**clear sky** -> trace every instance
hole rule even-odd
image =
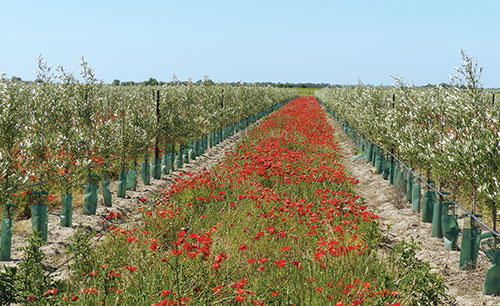
[[[463,1],[459,0],[407,1],[292,0],[162,1],[112,1],[108,0],[24,1],[0,0],[0,72],[30,80],[35,78],[36,58],[39,53],[53,66],[61,65],[78,74],[79,57],[83,55],[97,72],[97,77],[109,83],[114,79],[140,81],[153,77],[167,82],[175,74],[180,81],[190,77],[195,81],[207,75],[214,81],[326,82],[340,84],[355,84],[359,80],[368,84],[393,84],[392,75],[398,75],[419,85],[447,82],[461,61],[459,51],[462,47],[469,54],[477,57],[484,70],[483,81],[486,87],[500,87],[500,1]]]

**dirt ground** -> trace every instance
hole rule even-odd
[[[456,298],[457,305],[500,305],[500,297],[485,296],[481,293],[485,276],[490,264],[489,259],[480,251],[477,270],[465,271],[459,269],[460,251],[453,251],[444,249],[443,238],[431,238],[431,224],[421,222],[420,215],[414,212],[410,204],[398,194],[388,180],[384,180],[381,175],[375,173],[375,168],[364,159],[352,161],[352,157],[358,155],[355,143],[345,135],[340,125],[331,118],[330,122],[336,130],[337,137],[344,164],[352,176],[359,180],[356,191],[360,196],[364,197],[373,210],[379,215],[382,222],[391,225],[390,234],[392,242],[397,242],[412,237],[421,244],[421,250],[417,255],[419,259],[429,261],[434,268],[447,278],[448,293]],[[463,219],[458,222],[463,229]],[[460,238],[457,246],[461,245]]]
[[[137,191],[127,190],[126,198],[117,198],[116,194],[118,182],[114,182],[109,186],[112,193],[112,207],[104,207],[102,196],[99,192],[97,212],[95,216],[82,215],[81,206],[73,209],[72,227],[60,227],[60,209],[49,210],[48,233],[47,244],[43,246],[42,250],[46,256],[44,264],[49,272],[49,276],[54,279],[64,279],[68,277],[69,262],[67,258],[65,249],[69,242],[69,238],[74,234],[79,227],[85,227],[94,230],[102,239],[101,233],[105,234],[103,222],[111,210],[120,214],[118,227],[131,227],[141,221],[141,212],[136,208],[144,205],[139,201],[143,197],[153,201],[159,197],[162,189],[170,186],[182,171],[194,173],[204,169],[208,169],[219,162],[225,156],[225,152],[233,149],[236,143],[255,126],[255,124],[245,130],[230,137],[216,146],[207,150],[204,154],[189,163],[167,175],[162,175],[161,180],[151,179],[151,185],[144,185],[139,174]],[[27,245],[25,241],[32,231],[31,226],[31,219],[15,222],[12,243],[12,250],[11,261],[0,261],[0,269],[3,265],[14,266],[18,264],[22,258],[22,252],[18,249]],[[94,240],[100,240],[97,236]]]

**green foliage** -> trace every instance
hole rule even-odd
[[[404,240],[396,244],[391,252],[391,257],[390,261],[394,266],[394,270],[398,271],[392,278],[388,276],[387,281],[392,282],[399,290],[403,299],[402,305],[436,305],[451,304],[452,298],[446,292],[447,288],[444,277],[440,276],[438,272],[431,272],[431,268],[429,262],[421,261],[416,256],[416,252],[421,249],[412,237],[410,243]]]
[[[12,267],[4,266],[4,271],[0,273],[0,305],[8,305],[16,302],[17,291],[15,286],[16,282],[17,267]]]
[[[0,305],[9,305],[12,303],[29,303],[31,305],[53,305],[56,292],[57,292],[56,286],[60,285],[52,281],[45,270],[42,262],[45,256],[41,249],[45,242],[40,237],[38,233],[33,233],[27,240],[27,245],[21,249],[23,252],[23,258],[19,263],[17,267],[4,267],[4,271],[0,273]]]
[[[45,243],[40,237],[39,233],[35,233],[27,239],[28,245],[22,249],[23,251],[23,260],[19,263],[16,278],[16,283],[15,285],[21,300],[26,300],[31,297],[39,300],[47,290],[53,288],[54,285],[51,279],[46,276],[46,273],[42,262],[45,256],[41,248]]]
[[[171,145],[186,144],[207,135],[225,125],[229,125],[294,96],[294,91],[268,87],[260,87],[251,85],[235,87],[224,84],[216,84],[208,80],[198,85],[188,82],[181,85],[160,85],[153,77],[146,81],[147,85],[129,86],[118,86],[119,81],[106,86],[96,78],[96,73],[85,59],[81,58],[81,80],[59,65],[55,71],[40,57],[38,63],[37,82],[25,83],[11,80],[1,74],[0,81],[0,204],[16,204],[23,217],[30,217],[26,199],[30,190],[19,190],[23,186],[35,184],[32,191],[47,191],[51,194],[66,193],[76,187],[82,190],[88,172],[115,171],[121,163],[139,162],[145,154],[150,154],[157,144],[161,148]],[[61,174],[65,177],[52,183],[51,179]],[[97,165],[96,170],[82,171],[88,167]],[[159,117],[156,113],[159,106]]]
[[[75,233],[69,239],[69,243],[67,246],[67,250],[68,258],[70,262],[70,270],[73,272],[72,277],[77,280],[82,274],[82,273],[86,274],[91,272],[96,260],[96,256],[99,256],[92,245],[91,239],[95,236],[95,232],[81,226],[79,226]]]
[[[354,87],[319,89],[315,94],[341,118],[359,133],[365,135],[373,142],[395,152],[403,160],[421,170],[438,183],[438,187],[446,190],[453,194],[476,195],[486,212],[491,213],[493,223],[496,219],[495,212],[500,205],[500,163],[498,157],[500,153],[500,109],[492,102],[494,91],[482,88],[480,79],[482,71],[474,57],[469,56],[462,51],[462,65],[456,68],[457,74],[447,86],[427,86],[423,88],[417,87],[399,77],[394,77],[396,85],[392,87],[377,87],[360,84]],[[476,202],[474,197],[472,207],[474,211]]]

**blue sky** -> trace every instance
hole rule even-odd
[[[36,58],[39,53],[53,66],[61,65],[78,74],[79,57],[83,54],[97,73],[97,77],[109,83],[114,79],[142,81],[151,77],[168,82],[174,73],[181,81],[189,77],[197,81],[205,75],[216,81],[326,82],[340,84],[356,84],[359,78],[365,84],[393,84],[392,75],[398,75],[419,85],[447,82],[454,73],[453,67],[460,64],[460,48],[478,58],[480,66],[484,67],[483,82],[486,87],[500,87],[500,1],[383,1],[323,1],[319,0],[301,1],[254,0],[250,1],[105,1],[10,1],[0,0],[0,72],[34,80],[36,67]]]

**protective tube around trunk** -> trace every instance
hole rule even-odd
[[[102,193],[104,205],[107,207],[111,207],[112,205],[112,197],[110,189],[110,181],[106,179],[103,179],[102,182]]]
[[[60,225],[64,227],[71,227],[72,223],[72,193],[64,193],[61,195],[62,203],[62,208],[60,216]]]
[[[442,224],[441,220],[442,210],[442,204],[437,201],[434,204],[433,210],[432,227],[431,233],[431,237],[443,238]]]
[[[125,198],[126,196],[127,174],[126,169],[126,165],[122,163],[121,167],[118,184],[118,188],[117,197],[121,198]]]
[[[82,213],[85,215],[95,215],[97,206],[98,194],[98,186],[99,176],[95,174],[89,174],[87,178],[87,185],[85,186],[84,201],[82,209]]]
[[[204,154],[205,152],[208,148],[208,136],[204,136],[202,142],[202,147],[201,154]]]
[[[403,169],[400,170],[398,174],[399,176],[398,181],[398,185],[397,187],[398,191],[405,195],[406,192],[406,183],[407,185],[406,179],[406,175]]]
[[[368,143],[366,149],[365,154],[366,152],[366,159],[367,163],[370,163],[373,155],[373,149],[372,145]]]
[[[190,159],[189,161],[189,149],[187,148],[186,147],[183,151],[182,155],[183,157],[183,161],[185,164],[189,163]]]
[[[0,261],[6,261],[11,259],[12,236],[13,230],[13,211],[12,211],[15,206],[14,204],[3,205],[3,214],[1,227],[0,248]]]
[[[460,230],[459,225],[457,221],[457,214],[449,214],[449,207],[454,203],[446,201],[442,203],[442,213],[441,217],[442,229],[444,244],[445,249],[451,250],[455,250],[457,247],[457,243]]]
[[[408,203],[412,203],[413,187],[413,183],[414,179],[412,174],[410,173],[408,173],[407,183],[406,190],[406,199]]]
[[[175,157],[175,146],[173,145],[172,144],[171,149],[168,155],[169,155],[168,165],[168,169],[171,171],[175,170],[174,169]]]
[[[376,145],[372,144],[372,155],[370,160],[373,167],[375,167],[376,157],[378,154],[378,147]]]
[[[149,155],[147,154],[145,155],[144,156],[144,161],[141,166],[141,177],[144,184],[145,185],[151,185],[151,168],[149,162]]]
[[[127,177],[126,189],[129,190],[131,189],[134,190],[136,189],[137,181],[137,173],[135,169],[136,165],[135,166],[136,162],[134,162],[134,163],[128,172]]]
[[[459,265],[462,270],[471,270],[476,268],[479,249],[480,241],[481,229],[474,226],[473,224],[471,227],[471,218],[469,215],[464,221],[464,228],[462,232],[462,240]]]
[[[196,140],[194,143],[194,147],[195,159],[196,157],[201,155],[201,147],[200,142],[201,142],[200,140]]]
[[[162,163],[161,172],[164,174],[169,174],[168,164],[169,160],[169,155],[168,148],[165,148],[165,152],[162,157]]]
[[[492,264],[488,271],[487,271],[483,289],[483,293],[486,295],[500,295],[500,249],[490,249],[484,251],[487,256],[490,260]]]
[[[176,160],[176,168],[179,169],[181,168],[183,164],[182,149],[179,149],[178,153],[177,151]]]
[[[191,144],[188,152],[190,160],[195,160],[197,156],[195,150],[195,146],[194,142],[191,142]]]
[[[361,137],[356,137],[356,144],[358,151],[361,151],[362,150],[363,142]]]
[[[384,180],[388,180],[390,174],[391,164],[390,160],[388,160],[384,158],[383,166],[382,177]]]
[[[399,183],[400,175],[399,166],[396,161],[395,163],[394,170],[394,176],[393,185],[395,189],[399,191]]]
[[[430,191],[426,190],[423,195],[422,212],[422,222],[429,223],[431,223],[433,218],[433,212],[436,195],[434,191]]]
[[[414,183],[412,189],[412,207],[414,211],[418,213],[420,212],[421,194],[421,185],[417,183]]]
[[[383,166],[384,158],[383,154],[377,152],[376,156],[375,165],[376,170],[378,174],[381,174],[383,170]]]
[[[395,171],[395,162],[393,161],[390,162],[389,177],[389,181],[391,185],[394,185]]]
[[[32,220],[32,228],[34,232],[37,232],[44,241],[47,241],[48,211],[48,205],[43,204],[46,197],[47,199],[48,193],[46,192],[33,192],[32,195],[31,216]]]
[[[218,131],[214,131],[213,133],[214,141],[214,146],[218,145],[220,141],[219,139],[219,135]]]
[[[160,152],[155,151],[153,152],[152,165],[152,174],[154,179],[161,179],[161,163],[162,161],[160,156]]]

